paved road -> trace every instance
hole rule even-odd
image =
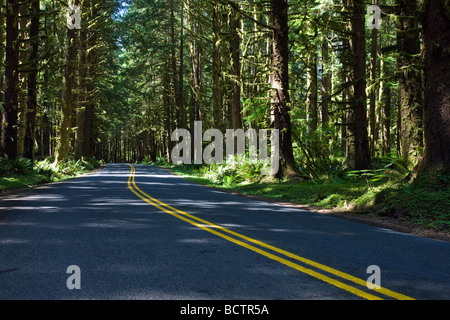
[[[64,182],[42,186],[0,198],[0,299],[284,299],[407,299],[450,299],[450,243],[405,234],[381,228],[229,194],[191,183],[160,168],[144,165],[109,164],[99,172]],[[78,273],[66,273],[71,264],[79,267],[81,288],[69,290],[66,283],[75,284]],[[366,281],[371,275],[379,275],[381,290],[367,289]],[[370,265],[377,265],[381,273],[366,273]]]

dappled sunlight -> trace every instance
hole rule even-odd
[[[377,228],[377,231],[381,233],[393,234],[397,234],[405,236],[414,237],[414,235],[390,229],[382,228]],[[443,241],[441,240],[435,240],[438,241]]]
[[[139,223],[134,222],[125,220],[117,219],[96,219],[97,221],[81,223],[78,227],[84,228],[82,227],[97,228],[111,228],[132,229],[137,229],[146,228],[150,227],[147,224]]]
[[[139,185],[155,185],[162,186],[160,185],[169,186],[173,186],[177,185],[176,183],[160,182],[140,182]]]
[[[52,211],[57,210],[60,208],[53,206],[11,206],[7,207],[0,207],[0,210],[16,211],[17,210],[36,210],[44,212],[45,211]]]
[[[127,178],[129,177],[124,177],[124,180],[98,180],[94,183],[99,184],[99,183],[102,184],[109,184],[107,185],[114,184],[126,184]]]
[[[133,175],[137,178],[135,179],[142,178],[148,178],[165,179],[163,180],[168,179],[178,178],[181,180],[182,178],[169,174],[150,174],[140,173],[136,173]],[[129,173],[128,174],[129,176]]]
[[[227,228],[246,228],[250,226],[247,225],[238,224],[228,223],[221,223],[220,226]]]
[[[241,202],[233,201],[222,201],[202,200],[180,199],[171,199],[173,203],[174,206],[190,206],[204,208],[212,208],[219,207],[223,208],[226,206],[238,205],[242,205],[242,203]]]
[[[2,199],[2,203],[4,201],[18,201],[16,200],[25,201],[52,201],[50,202],[59,201],[63,201],[67,198],[65,196],[56,194],[40,194],[38,195],[33,195],[23,196],[17,195],[13,197],[4,199]]]
[[[207,244],[211,242],[211,240],[206,238],[201,238],[203,239],[181,239],[177,241],[181,243],[198,244]]]
[[[7,223],[10,226],[33,226],[37,224],[34,222],[17,221],[11,221]],[[6,223],[1,221],[0,220],[0,225],[5,225]]]
[[[5,238],[7,239],[0,239],[0,245],[9,244],[23,244],[31,242],[29,240],[19,239],[9,238]]]
[[[293,232],[293,230],[291,229],[268,229],[268,231],[273,232]]]
[[[148,207],[148,204],[137,199],[132,199],[132,200],[121,198],[115,198],[110,197],[106,198],[98,198],[92,199],[88,201],[85,203],[89,206],[121,206],[128,205],[139,206],[143,206],[147,205]],[[123,202],[126,201],[126,203]]]
[[[98,190],[98,187],[81,186],[70,186],[67,188],[72,189],[78,189],[93,190]]]
[[[354,274],[355,268],[375,263],[388,251],[385,246],[381,249],[371,244],[375,242],[383,244],[402,241],[401,234],[299,209],[234,195],[189,183],[179,177],[160,179],[158,174],[142,174],[135,177],[136,183],[143,192],[177,209],[174,216],[150,204],[132,192],[129,187],[129,171],[121,179],[109,165],[107,171],[95,178],[89,177],[34,190],[22,195],[9,196],[7,201],[1,203],[0,225],[0,281],[15,283],[0,295],[12,297],[16,291],[31,292],[24,283],[32,280],[37,289],[42,283],[57,288],[50,296],[60,298],[108,299],[115,297],[121,299],[190,297],[199,299],[249,296],[258,297],[259,288],[267,288],[264,296],[286,297],[282,292],[289,292],[288,297],[314,297],[319,287],[328,288],[327,284],[312,280],[306,275],[265,256],[261,252],[285,258],[283,251],[333,267],[339,266],[343,259],[351,259],[352,263],[345,271]],[[73,264],[79,265],[82,271],[82,290],[69,292],[64,286],[66,278],[65,268]],[[358,241],[365,241],[370,253],[355,249]],[[241,279],[246,279],[253,284],[251,289],[241,290]],[[301,263],[293,258],[285,257],[294,263]],[[154,168],[146,167],[145,172],[153,172]],[[179,220],[176,216],[182,217],[192,222]],[[331,247],[334,254],[328,254]]]

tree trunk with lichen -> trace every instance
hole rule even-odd
[[[422,91],[422,73],[420,67],[420,38],[418,26],[418,22],[416,17],[418,9],[417,0],[398,0],[397,46],[399,54],[398,62],[399,82],[399,100],[401,116],[401,156],[408,164],[411,169],[417,164],[422,153],[423,145],[422,110],[423,110]]]
[[[68,27],[67,32],[65,66],[63,86],[64,86],[61,113],[61,118],[59,130],[58,142],[55,157],[55,163],[61,161],[67,161],[69,156],[70,138],[72,127],[73,94],[73,90],[75,82],[77,46],[78,42],[77,39],[78,31],[76,28],[70,29]],[[79,1],[75,0],[75,5],[79,5]]]
[[[29,58],[31,70],[28,75],[27,92],[27,117],[24,141],[24,157],[33,160],[34,156],[35,126],[35,122],[37,110],[37,87],[38,65],[39,35],[39,22],[40,0],[33,0],[31,10],[32,15],[30,25],[30,33],[31,49]]]

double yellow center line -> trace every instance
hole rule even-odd
[[[209,232],[233,243],[248,249],[306,274],[366,299],[373,300],[382,300],[382,298],[373,294],[356,287],[355,284],[363,287],[368,290],[366,281],[308,259],[304,258],[292,253],[238,233],[175,208],[159,200],[152,197],[143,191],[136,185],[135,178],[136,171],[134,165],[130,165],[131,171],[128,180],[128,188],[137,196],[146,202],[166,213],[197,227]],[[412,298],[382,287],[381,288],[369,290],[393,298],[401,300],[411,300]],[[351,283],[353,284],[344,283],[343,280]],[[330,275],[337,277],[333,279]],[[311,269],[312,266],[316,270]],[[299,264],[300,261],[303,265]]]

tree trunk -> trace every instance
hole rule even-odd
[[[425,87],[424,122],[424,155],[420,167],[420,173],[434,173],[441,172],[449,174],[450,170],[450,68],[449,62],[450,60],[450,39],[448,31],[450,28],[450,5],[448,1],[444,0],[424,0],[423,3],[425,13],[423,23],[424,63]]]
[[[180,14],[180,36],[179,53],[179,57],[180,63],[178,73],[178,87],[179,85],[178,93],[178,97],[180,120],[178,126],[181,128],[185,128],[185,120],[184,97],[183,91],[184,85],[184,42],[183,38],[184,20],[184,5],[185,4],[181,3]]]
[[[272,61],[271,66],[272,70],[271,83],[272,92],[271,101],[273,112],[273,128],[279,130],[279,169],[274,177],[289,177],[298,174],[293,154],[292,144],[290,115],[288,106],[289,100],[288,57],[289,57],[288,40],[288,5],[287,0],[271,0],[271,9],[272,43]]]
[[[95,135],[95,130],[96,130],[94,125],[95,121],[95,115],[94,111],[95,103],[93,96],[92,96],[95,89],[93,82],[96,76],[96,66],[98,62],[98,55],[95,50],[88,49],[97,46],[97,32],[92,32],[88,33],[87,46],[88,50],[87,57],[87,75],[88,79],[86,82],[86,90],[87,100],[85,104],[84,117],[84,122],[83,129],[84,127],[83,140],[83,151],[82,153],[84,157],[92,157],[94,154],[94,145],[92,137]]]
[[[87,31],[84,27],[80,34],[80,43],[79,66],[79,84],[78,107],[76,111],[76,127],[75,140],[74,155],[75,159],[80,159],[83,155],[84,135],[85,113],[85,107],[88,99],[87,94],[86,86],[87,70],[88,67],[87,62]]]
[[[202,107],[201,84],[201,49],[199,45],[197,40],[193,40],[192,63],[193,74],[194,102],[194,112],[195,120],[202,120]],[[200,32],[200,25],[197,23],[195,23],[194,32]]]
[[[66,49],[65,64],[63,97],[62,101],[61,116],[59,131],[58,144],[55,157],[55,162],[64,161],[68,161],[70,142],[72,113],[73,105],[73,91],[75,80],[77,45],[77,38],[78,30],[75,28],[71,29],[67,28],[67,36]],[[75,5],[79,5],[78,0],[75,0]]]
[[[222,110],[221,102],[222,104],[221,91],[221,84],[220,79],[221,75],[220,52],[219,42],[220,22],[220,15],[219,6],[217,3],[213,3],[212,30],[213,35],[212,62],[212,122],[214,128],[222,128],[221,118]]]
[[[170,85],[169,72],[168,74],[170,63],[168,59],[165,63],[165,68],[166,72],[164,73],[163,80],[163,96],[164,118],[164,125],[165,139],[166,143],[165,146],[165,150],[167,161],[171,162],[171,155],[172,145],[171,134],[173,129],[172,122],[172,110],[170,93],[169,91]]]
[[[307,62],[308,66],[307,79],[307,89],[308,87],[306,102],[306,115],[308,126],[307,130],[308,134],[308,145],[311,149],[314,154],[318,147],[316,133],[318,126],[318,97],[317,90],[318,86],[317,75],[317,56],[316,49],[317,48],[313,47],[308,54]]]
[[[171,49],[171,64],[172,72],[173,92],[175,103],[175,107],[177,123],[176,126],[181,128],[182,118],[181,111],[183,107],[180,93],[179,76],[179,69],[177,68],[176,57],[176,47],[175,26],[175,22],[174,5],[173,0],[171,0],[170,5],[171,9],[170,14],[170,27]]]
[[[377,45],[378,33],[375,27],[371,32],[371,45],[370,68],[370,80],[369,103],[369,112],[370,134],[370,154],[373,158],[376,153],[376,144],[378,136],[377,132],[376,117],[376,84],[375,86],[377,75],[376,73],[377,69]],[[374,2],[377,4],[377,1]]]
[[[330,96],[331,78],[331,73],[327,69],[329,61],[329,50],[327,40],[322,43],[322,72],[321,89],[322,97],[321,106],[321,116],[322,126],[326,127],[329,122],[329,110],[331,98]]]
[[[237,30],[240,28],[240,20],[236,14],[230,18],[231,20],[230,25],[231,41],[232,69],[231,67],[232,83],[232,96],[233,96],[231,108],[232,122],[232,126],[235,130],[242,127],[240,94],[241,96],[240,77],[240,38]]]
[[[17,139],[17,156],[22,158],[24,150],[24,143],[26,127],[27,113],[27,72],[24,71],[24,66],[26,65],[28,52],[27,42],[25,40],[27,36],[27,27],[28,19],[27,15],[29,14],[27,6],[22,3],[19,7],[18,25],[19,39],[22,40],[18,42],[19,52],[19,63],[18,94],[18,116]]]
[[[39,36],[39,24],[40,0],[33,0],[32,5],[30,31],[31,50],[29,58],[31,71],[28,76],[28,82],[27,91],[28,95],[27,104],[27,122],[24,143],[24,157],[28,158],[32,160],[34,159],[35,124],[37,104],[37,86],[38,64]]]
[[[353,11],[351,23],[352,25],[352,39],[351,44],[354,61],[353,76],[354,74],[354,109],[353,107],[354,114],[353,131],[354,135],[355,169],[358,170],[369,169],[371,166],[370,162],[369,145],[367,127],[366,96],[366,88],[365,71],[366,67],[365,60],[365,22],[364,24],[365,9],[363,0],[353,0]]]
[[[324,149],[323,153],[328,156],[329,150],[330,133],[329,128],[329,110],[331,98],[330,99],[331,81],[331,72],[327,70],[329,62],[329,50],[328,46],[327,39],[325,39],[322,44],[322,68],[321,91],[321,116],[322,128],[324,129],[323,144]]]
[[[1,141],[2,151],[7,155],[9,159],[13,159],[17,158],[17,125],[18,103],[18,47],[17,43],[18,35],[18,23],[17,19],[18,13],[19,0],[7,0],[7,9],[5,14],[6,20],[6,50],[5,71],[4,106],[2,122],[2,139]]]
[[[399,77],[399,100],[401,111],[401,118],[402,122],[401,133],[401,154],[402,158],[410,163],[409,167],[412,169],[417,163],[421,155],[421,150],[423,146],[423,142],[422,115],[423,111],[422,102],[422,77],[421,72],[418,66],[420,62],[418,55],[420,54],[420,40],[417,20],[415,16],[417,12],[417,0],[398,0],[399,19],[397,35],[397,44],[399,55],[398,61]]]
[[[390,133],[391,121],[391,87],[387,86],[383,91],[383,101],[382,112],[384,119],[383,119],[382,142],[382,156],[390,156],[391,144],[391,137]]]
[[[1,1],[0,10],[0,45],[0,58],[0,102],[4,104],[4,58],[5,48],[3,44],[5,39],[4,36],[5,19],[4,6],[4,2],[3,0]],[[1,126],[0,129],[0,157],[2,154],[2,145],[1,141],[2,131]],[[1,111],[2,119],[3,117],[3,107]]]

